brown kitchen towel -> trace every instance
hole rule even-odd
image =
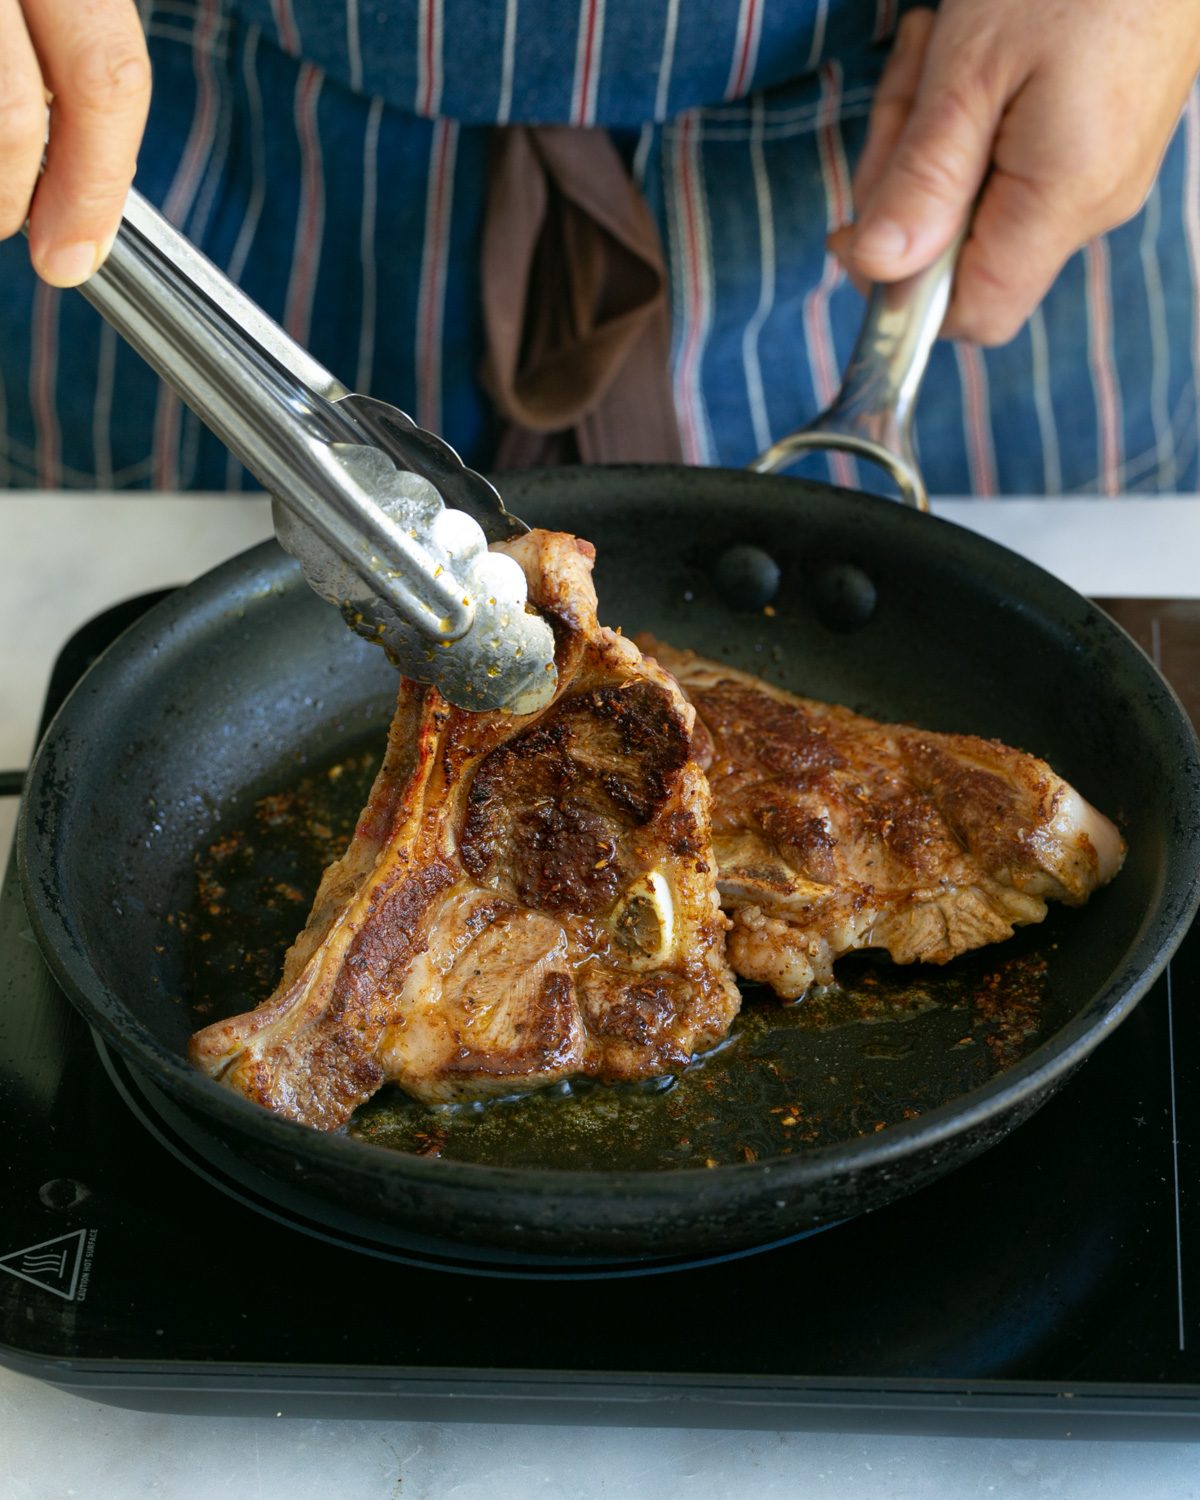
[[[504,424],[496,461],[498,468],[525,468],[546,463],[680,461],[681,449],[670,384],[666,270],[655,224],[606,131],[549,126],[505,128],[494,133],[482,254],[482,293],[486,340],[483,380]]]

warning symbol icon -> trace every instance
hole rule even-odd
[[[42,1288],[68,1301],[74,1300],[78,1289],[87,1231],[82,1229],[10,1253],[0,1258],[0,1271]]]

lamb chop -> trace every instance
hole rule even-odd
[[[713,797],[713,831],[722,903],[733,919],[728,955],[739,976],[766,983],[787,999],[799,998],[814,981],[829,982],[835,958],[857,948],[885,949],[897,963],[943,963],[964,952],[1011,936],[1015,926],[1042,921],[1050,899],[1078,906],[1119,871],[1126,849],[1117,829],[1039,759],[992,740],[875,722],[846,709],[795,696],[750,675],[640,636],[639,645],[675,676],[711,739],[704,756]]]
[[[527,572],[530,599],[555,629],[559,689],[547,711],[522,717],[453,709],[434,688],[403,681],[384,760],[348,850],[324,874],[306,927],[287,955],[280,984],[257,1010],[206,1026],[191,1039],[191,1059],[216,1079],[287,1118],[325,1129],[337,1128],[387,1080],[428,1102],[517,1093],[576,1076],[628,1081],[676,1071],[725,1035],[741,1000],[723,948],[726,927],[716,894],[707,783],[692,753],[693,712],[672,679],[623,638],[597,624],[591,545],[562,534],[534,532],[504,547]]]

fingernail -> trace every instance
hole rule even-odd
[[[42,277],[52,285],[63,287],[73,287],[88,279],[97,267],[101,258],[99,248],[93,241],[56,247],[39,261],[38,270]]]
[[[885,262],[900,258],[908,248],[909,238],[904,229],[893,221],[884,219],[873,222],[858,230],[854,247],[857,258]]]

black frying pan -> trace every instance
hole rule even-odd
[[[880,1095],[918,1074],[941,1084],[940,1103],[878,1131],[860,1118],[826,1144],[711,1168],[553,1172],[416,1157],[278,1120],[190,1069],[184,1047],[197,1019],[180,998],[189,985],[187,944],[164,917],[191,902],[193,855],[298,769],[384,728],[396,684],[390,668],[305,587],[294,564],[269,543],[234,560],[158,605],[106,653],[56,717],[31,769],[18,839],[30,918],[53,972],[115,1058],[126,1085],[167,1138],[204,1155],[216,1176],[262,1206],[376,1249],[492,1269],[662,1266],[769,1244],[877,1206],[965,1163],[1028,1116],[1129,1012],[1167,960],[1196,906],[1200,845],[1200,755],[1182,708],[1145,657],[1102,612],[1038,568],[969,532],[891,503],[792,480],[736,472],[648,468],[578,470],[509,478],[505,498],[530,523],[571,530],[595,542],[602,618],[746,667],[799,692],[935,729],[992,735],[1042,756],[1121,825],[1130,845],[1126,869],[1088,904],[1018,938],[1045,965],[1044,1013],[1036,1046],[999,1075],[963,1090],[945,1036],[912,1021],[910,1058],[880,1061],[873,1027],[841,1027],[837,1039],[841,1083],[849,1090],[869,1075],[881,1112],[903,1113]],[[764,549],[781,569],[774,614],[735,607],[717,584],[729,549],[741,543]],[[839,590],[851,568],[875,590],[869,612]],[[823,1053],[814,1060],[813,1083],[837,1091]]]

